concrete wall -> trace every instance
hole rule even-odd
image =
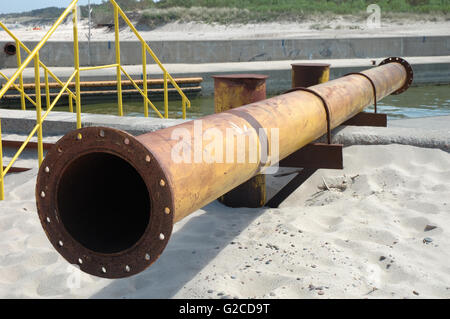
[[[202,95],[206,96],[213,95],[214,91],[214,80],[212,76],[220,74],[251,73],[256,73],[268,75],[267,86],[267,90],[269,94],[274,94],[282,92],[291,87],[291,64],[297,61],[272,61],[270,62],[248,62],[234,63],[233,65],[220,63],[204,64],[166,64],[166,66],[173,77],[202,77]],[[414,78],[413,85],[428,84],[441,84],[450,83],[450,57],[405,57],[412,65],[414,72]],[[331,60],[327,59],[323,61],[331,64],[330,77],[332,79],[338,78],[348,73],[361,71],[372,67],[369,60],[343,59]],[[116,73],[115,69],[106,69],[87,72],[82,73],[81,81],[95,81],[116,80]],[[61,80],[66,81],[73,71],[72,67],[66,68],[54,68],[53,70]],[[142,74],[141,66],[126,66],[125,68],[132,78],[140,79]],[[34,82],[34,69],[27,69],[24,73],[24,80],[27,84]],[[161,78],[162,75],[158,67],[154,65],[148,65],[148,71],[151,76]],[[5,70],[6,75],[10,76],[14,73],[14,69]],[[0,86],[6,82],[4,79],[0,78]],[[44,81],[42,69],[41,71],[41,81]],[[378,59],[378,63],[382,60]]]
[[[450,36],[422,36],[418,37],[361,38],[337,39],[296,39],[282,40],[268,39],[264,40],[202,41],[154,41],[148,43],[163,63],[200,63],[265,61],[315,59],[377,58],[388,56],[441,56],[450,55]],[[91,42],[91,60],[89,64],[88,42],[80,42],[80,60],[82,65],[99,65],[115,63],[115,43],[110,41]],[[73,66],[73,43],[69,42],[48,42],[40,52],[40,56],[43,62],[49,66]],[[121,60],[124,65],[141,64],[140,42],[124,41],[121,45]],[[6,41],[0,41],[0,68],[16,68],[16,57],[6,55],[3,50]],[[31,50],[38,42],[27,42],[26,44]],[[25,52],[21,56],[26,57]]]

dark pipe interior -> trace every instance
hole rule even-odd
[[[4,47],[4,52],[9,55],[15,55],[16,53],[16,47],[15,45],[11,43],[7,43]]]
[[[116,253],[132,247],[142,236],[149,222],[151,205],[148,190],[141,176],[129,163],[117,156],[106,153],[93,153],[76,158],[66,169],[60,178],[57,193],[58,210],[60,218],[66,229],[76,241],[88,249],[100,253]]]

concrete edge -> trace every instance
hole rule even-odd
[[[450,127],[444,125],[450,121],[450,116],[421,119],[424,124],[420,129],[420,119],[402,120],[403,127],[390,127],[386,128],[372,127],[341,126],[332,130],[333,142],[346,146],[355,145],[374,145],[401,144],[427,148],[436,148],[450,153]],[[126,131],[134,135],[138,135],[180,124],[189,120],[128,117],[121,117],[110,115],[82,114],[82,127],[103,126],[112,127]],[[11,110],[0,109],[0,116],[3,133],[11,134],[28,135],[35,125],[35,112],[31,111]],[[50,114],[44,123],[43,131],[45,136],[63,135],[75,129],[76,125],[75,114],[64,112],[55,112]],[[324,136],[317,142],[325,142]],[[440,126],[433,125],[439,120]],[[410,120],[413,125],[406,125]]]

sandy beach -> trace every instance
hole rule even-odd
[[[46,143],[54,143],[81,123],[84,127],[55,146],[25,148],[12,168],[26,172],[9,174],[4,178],[5,200],[0,201],[0,299],[450,299],[450,150],[448,104],[445,88],[450,72],[448,4],[399,3],[379,6],[339,2],[310,8],[297,1],[267,4],[250,1],[247,6],[224,4],[179,5],[165,2],[155,5],[148,3],[120,4],[141,37],[137,36],[116,14],[101,6],[94,11],[92,24],[84,17],[91,16],[90,7],[75,8],[76,0],[44,47],[36,44],[52,29],[53,12],[59,15],[58,8],[2,15],[2,24],[34,51],[34,57],[49,66],[62,80],[77,81],[77,115],[53,111],[37,131]],[[120,71],[129,78],[163,78],[202,77],[184,91],[200,115],[208,114],[198,100],[210,101],[214,91],[216,112],[248,103],[242,97],[251,95],[257,103],[207,117],[203,128],[177,119],[186,114],[182,109],[174,120],[84,113],[99,106],[92,104],[88,110],[80,104],[79,73],[89,71],[82,81],[117,80],[118,99],[113,99],[114,113],[133,109],[130,96],[121,97]],[[230,208],[216,200],[192,212],[255,174],[264,166],[262,151],[267,151],[270,165],[312,142],[324,142],[328,132],[328,142],[342,145],[344,170],[318,169],[277,208]],[[36,111],[2,110],[2,165],[8,165],[16,152],[17,141],[22,141],[39,119],[39,71],[44,72],[35,59],[36,69],[22,64],[24,82],[36,83]],[[27,56],[9,33],[0,28],[0,63],[6,83]],[[332,64],[331,73],[322,71],[315,83],[346,77],[304,90],[311,84],[298,84],[289,64],[313,60]],[[207,162],[205,157],[219,154],[231,141],[233,150],[256,151],[258,161],[242,165]],[[266,177],[268,200],[294,178],[302,169],[285,167]],[[294,158],[298,166],[311,159],[318,166],[318,156],[340,163],[340,155],[332,152],[337,145],[328,145],[326,153],[304,153]],[[404,92],[411,85],[434,84],[423,91],[414,89],[408,99],[377,104],[383,97]],[[241,86],[214,80],[214,75],[240,73]],[[180,145],[195,160],[181,165],[174,158]],[[267,96],[282,95],[264,101],[262,79],[246,73],[267,73]],[[218,148],[206,147],[210,128],[216,128]],[[83,85],[83,94],[103,95],[91,84]],[[166,80],[161,104],[169,117]],[[357,114],[373,102],[375,115]],[[177,145],[174,136],[182,132],[195,133],[184,138]],[[235,139],[248,136],[250,145],[234,144]],[[264,199],[239,191],[260,205]],[[251,89],[248,78],[257,78],[259,84]],[[148,49],[137,42],[138,38],[153,48]],[[4,108],[14,106],[11,95]],[[260,133],[262,127],[278,131]],[[35,196],[37,178],[39,182],[37,204]],[[197,154],[206,162],[198,166]],[[301,92],[286,93],[288,87]],[[180,92],[183,104],[189,100]],[[159,130],[178,124],[173,130]],[[51,101],[47,90],[47,110]],[[228,134],[228,124],[236,136]],[[227,103],[240,94],[240,100]],[[115,33],[113,21],[120,27]]]
[[[403,145],[381,145],[377,146],[351,146],[344,149],[344,170],[319,170],[277,209],[230,209],[215,201],[176,224],[171,240],[160,259],[145,271],[133,277],[117,280],[100,279],[81,272],[62,258],[49,243],[40,225],[35,206],[34,193],[36,170],[10,175],[6,179],[7,200],[0,203],[0,298],[450,298],[450,251],[447,246],[450,241],[450,155],[444,151]],[[274,183],[287,178],[272,176]]]
[[[228,40],[267,39],[276,38],[283,39],[306,38],[342,38],[365,37],[422,36],[441,36],[450,34],[450,21],[442,19],[432,21],[410,18],[406,18],[398,20],[386,19],[381,18],[380,28],[368,28],[365,19],[350,17],[337,17],[329,19],[323,18],[313,19],[302,22],[276,22],[252,24],[211,24],[192,22],[185,23],[181,22],[172,22],[151,30],[138,27],[140,35],[147,41],[167,40],[165,41],[188,40],[192,41],[199,40]],[[5,25],[22,41],[35,41],[42,38],[51,26],[47,25],[38,26],[39,30],[35,30],[33,26],[27,26],[10,21]],[[54,41],[72,41],[73,35],[72,23],[65,23],[58,28],[49,40]],[[91,28],[91,41],[114,41],[114,31],[107,28]],[[88,41],[89,28],[87,20],[82,20],[79,24],[79,41]],[[120,32],[120,41],[135,41],[136,37],[129,27],[123,27]],[[9,37],[5,31],[0,30],[0,39],[7,40]]]

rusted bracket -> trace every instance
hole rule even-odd
[[[325,99],[317,92],[308,88],[302,87],[297,87],[289,90],[283,93],[284,94],[290,93],[296,91],[305,91],[311,93],[316,96],[321,100],[326,112],[327,128],[327,140],[328,144],[331,144],[331,115],[329,107]]]
[[[23,141],[3,140],[2,143],[3,148],[19,148],[23,145]],[[37,149],[38,147],[38,143],[36,142],[28,142],[26,146],[25,145],[25,149]],[[43,145],[43,149],[48,151],[49,150],[54,146],[54,143],[45,143],[44,141]]]
[[[6,140],[2,140],[2,147],[5,148],[19,148],[23,145],[23,141]],[[19,167],[15,167],[13,166],[8,170],[7,174],[24,172],[27,171],[31,170],[31,168]],[[25,145],[25,149],[37,149],[38,147],[38,143],[36,142],[28,142],[26,146]],[[43,143],[43,149],[47,151],[51,149],[54,145],[54,143]],[[3,169],[6,169],[6,166],[4,166]]]
[[[342,144],[311,143],[300,149],[279,162],[279,167],[288,167],[311,168],[320,169],[318,168],[329,169],[342,169],[343,167]]]
[[[14,173],[18,173],[27,171],[31,170],[31,168],[15,167],[11,167],[7,173],[7,174]],[[4,166],[3,169],[6,169],[6,166]]]
[[[387,127],[387,115],[382,113],[372,113],[360,112],[350,119],[340,125],[361,126],[362,126],[385,127]]]

